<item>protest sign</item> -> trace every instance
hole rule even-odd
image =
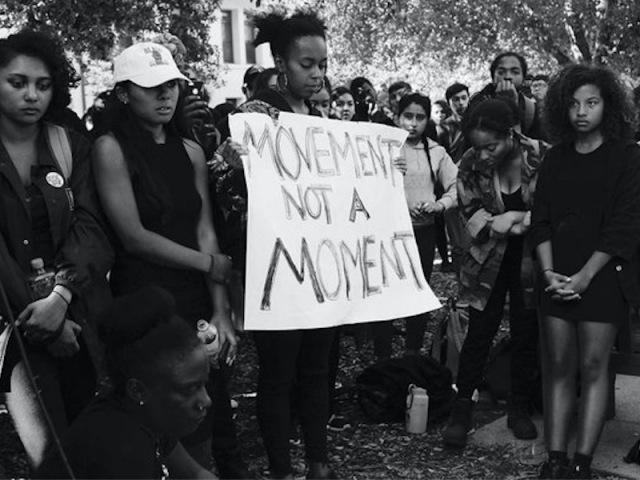
[[[373,123],[346,122],[282,112],[276,125],[268,115],[253,113],[234,114],[230,118],[231,137],[248,148],[250,154],[243,159],[248,192],[248,224],[245,319],[245,328],[249,330],[284,330],[316,328],[399,318],[432,310],[441,306],[424,278],[404,194],[402,174],[392,166],[392,159],[397,157],[407,134],[404,130]]]

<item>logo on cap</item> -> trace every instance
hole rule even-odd
[[[159,49],[152,47],[148,47],[150,48],[145,48],[145,52],[152,54],[153,61],[150,62],[150,66],[169,65],[169,62],[163,57],[162,53]]]

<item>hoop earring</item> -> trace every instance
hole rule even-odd
[[[288,79],[286,75],[282,72],[280,72],[277,77],[277,85],[278,89],[282,92],[288,90]]]
[[[316,91],[316,93],[318,93],[324,89],[325,89],[326,85],[325,78],[323,77],[321,82],[319,86]]]

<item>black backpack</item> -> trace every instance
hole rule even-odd
[[[374,421],[382,423],[391,422],[401,422],[405,420],[406,400],[408,392],[408,387],[412,384],[426,389],[429,399],[429,406],[428,425],[437,424],[447,419],[455,393],[452,387],[452,376],[449,370],[431,357],[419,356],[408,356],[406,357],[389,359],[375,364],[365,369],[356,379],[358,401],[365,414]]]

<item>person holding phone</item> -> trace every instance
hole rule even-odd
[[[96,140],[93,150],[93,165],[99,197],[116,236],[116,257],[109,281],[116,297],[150,285],[158,285],[171,293],[176,302],[176,313],[194,328],[199,319],[205,319],[216,327],[222,347],[218,363],[231,364],[236,354],[237,340],[231,320],[226,288],[231,269],[231,259],[219,252],[218,242],[211,216],[205,157],[200,145],[179,136],[173,123],[179,95],[179,79],[187,80],[176,65],[168,49],[155,43],[138,43],[126,49],[114,59],[115,95],[117,101],[111,102],[111,110],[105,113],[106,133]],[[213,453],[222,478],[244,478],[247,470],[241,467],[224,371],[212,368],[208,388],[214,405],[196,432],[182,440],[189,453],[204,466],[209,461],[212,430],[219,432],[213,444]]]

